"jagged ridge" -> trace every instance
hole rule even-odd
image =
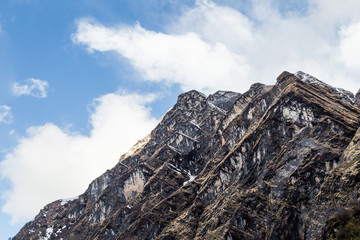
[[[356,132],[359,127],[359,93],[355,96],[349,92],[334,88],[302,72],[294,74],[283,72],[273,87],[255,83],[245,94],[221,91],[207,97],[195,90],[180,95],[174,107],[168,111],[147,139],[129,154],[122,156],[118,164],[91,183],[87,191],[78,198],[67,201],[56,201],[46,206],[32,222],[27,223],[14,239],[36,239],[43,237],[49,239],[240,239],[313,239],[322,236],[326,220],[336,213],[338,207],[346,207],[352,201],[359,198],[359,151]]]

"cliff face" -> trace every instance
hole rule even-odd
[[[58,200],[44,207],[34,220],[24,226],[13,239],[214,239],[327,239],[336,235],[336,229],[327,227],[328,220],[342,208],[351,208],[351,203],[360,198],[360,169],[359,96],[341,89],[336,89],[302,72],[294,74],[283,72],[273,87],[255,83],[245,94],[221,91],[207,97],[195,90],[180,95],[174,107],[168,111],[150,135],[138,143],[129,153],[122,156],[116,166],[92,182],[85,193],[71,200]]]

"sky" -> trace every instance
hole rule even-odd
[[[360,1],[356,0],[260,0],[116,0],[64,0],[60,1],[38,0],[1,0],[0,5],[0,135],[0,239],[7,239],[17,233],[24,223],[31,220],[44,205],[58,199],[73,197],[83,193],[91,181],[115,165],[121,155],[139,140],[149,134],[164,113],[176,103],[177,97],[182,92],[195,89],[208,95],[222,89],[244,93],[254,83],[274,84],[278,75],[285,70],[292,72],[304,71],[335,87],[343,88],[356,93],[360,87]]]

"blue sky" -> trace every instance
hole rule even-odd
[[[334,86],[344,88],[355,93],[360,87],[360,17],[357,11],[360,7],[360,2],[351,0],[340,3],[334,0],[291,1],[227,0],[221,1],[127,0],[115,1],[85,0],[74,1],[70,0],[55,1],[39,0],[2,0],[0,4],[0,135],[0,195],[0,240],[12,236],[47,203],[57,199],[71,197],[82,193],[91,180],[115,164],[118,158],[138,140],[147,135],[163,115],[175,102],[179,93],[193,88],[208,94],[219,90],[246,91],[252,83],[259,82],[274,84],[276,76],[284,70],[294,72],[300,70],[307,72]]]

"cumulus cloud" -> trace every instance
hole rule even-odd
[[[6,123],[8,124],[12,122],[12,120],[11,107],[6,105],[0,105],[0,123]]]
[[[14,95],[17,96],[25,95],[27,96],[31,96],[39,98],[46,98],[47,96],[47,92],[49,87],[49,83],[46,81],[38,79],[32,78],[30,78],[20,82],[16,82],[13,86],[12,90]]]
[[[26,135],[19,139],[17,146],[8,154],[0,164],[0,177],[10,180],[12,187],[3,197],[6,202],[2,210],[11,215],[14,223],[28,220],[35,216],[40,209],[46,204],[57,199],[76,196],[84,192],[88,185],[93,179],[114,166],[121,155],[140,139],[150,132],[158,121],[151,116],[150,109],[146,105],[154,100],[154,95],[120,94],[108,94],[94,100],[91,106],[90,122],[92,129],[88,136],[66,130],[52,123],[48,123],[41,126],[35,126],[28,129]]]
[[[138,24],[134,26],[123,26],[111,28],[106,27],[100,24],[92,23],[88,20],[79,21],[77,33],[73,35],[74,42],[88,45],[89,50],[104,51],[115,51],[130,61],[134,68],[143,74],[144,79],[151,81],[164,81],[170,83],[179,83],[183,89],[188,90],[194,88],[206,91],[215,89],[222,85],[224,89],[231,87],[225,79],[246,78],[249,71],[249,67],[246,62],[241,56],[234,54],[222,43],[210,44],[204,41],[195,33],[190,32],[185,34],[176,35],[159,33],[147,30],[143,28]]]
[[[185,90],[193,88],[207,92],[219,89],[226,89],[238,91],[246,91],[251,83],[258,82],[273,84],[277,75],[286,70],[293,72],[300,70],[307,72],[323,80],[332,85],[355,91],[360,87],[358,79],[358,46],[353,44],[358,40],[360,18],[357,10],[360,6],[359,0],[336,1],[314,0],[308,2],[306,11],[298,12],[281,12],[274,1],[253,1],[246,13],[227,6],[220,6],[211,1],[203,0],[198,0],[193,8],[187,10],[176,20],[164,27],[165,32],[156,32],[142,28],[140,24],[133,26],[126,25],[108,26],[86,19],[82,19],[77,22],[77,30],[73,35],[73,42],[87,46],[90,52],[100,52],[115,51],[122,57],[128,60],[136,70],[143,74],[144,80],[177,83]]]

